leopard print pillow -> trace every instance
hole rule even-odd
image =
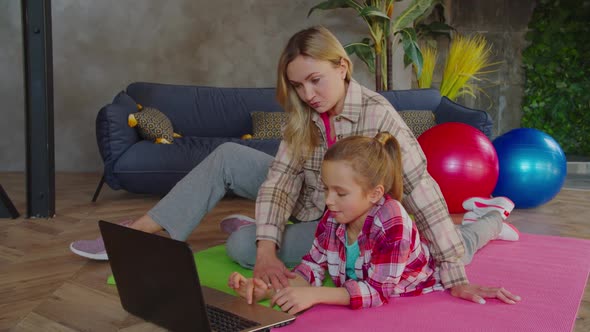
[[[287,113],[283,112],[253,112],[251,113],[253,128],[253,133],[252,138],[257,139],[282,139],[282,133],[281,129],[286,122],[287,117]]]
[[[422,133],[436,125],[435,117],[433,111],[427,111],[409,110],[407,111],[400,111],[399,113],[402,118],[407,125],[411,130],[417,139]]]
[[[152,141],[156,143],[165,144],[172,144],[175,136],[171,122],[167,116],[156,108],[148,107],[143,107],[140,111],[129,115],[128,122],[130,127],[136,127],[140,136],[144,139]]]

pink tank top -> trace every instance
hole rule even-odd
[[[320,116],[323,121],[325,127],[327,138],[327,142],[328,148],[332,146],[336,141],[336,139],[331,137],[333,136],[331,134],[331,129],[329,115],[328,113],[321,113]]]

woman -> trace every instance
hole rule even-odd
[[[402,147],[405,197],[402,203],[415,218],[420,234],[429,241],[433,256],[439,266],[443,286],[452,290],[453,295],[480,303],[483,297],[497,297],[500,289],[469,285],[461,259],[464,249],[462,242],[449,216],[445,202],[438,186],[426,170],[426,160],[414,136],[388,101],[382,96],[363,87],[352,79],[352,64],[343,47],[333,34],[323,27],[313,27],[300,31],[291,37],[280,58],[278,67],[277,98],[289,116],[283,138],[275,158],[247,147],[229,143],[223,144],[179,182],[156,206],[138,220],[128,223],[129,227],[152,233],[165,229],[174,239],[185,240],[199,223],[203,216],[215,206],[229,189],[239,196],[256,200],[256,224],[233,219],[240,227],[230,235],[227,245],[228,254],[241,265],[254,267],[254,276],[261,279],[279,289],[288,285],[287,278],[295,277],[284,265],[297,264],[311,246],[317,222],[325,208],[324,189],[320,179],[320,165],[329,143],[345,137],[359,135],[373,137],[379,132],[386,131],[394,135]],[[107,259],[101,239],[89,241],[77,241],[71,245],[72,251],[83,256]],[[290,216],[294,224],[286,225]]]

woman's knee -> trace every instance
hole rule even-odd
[[[253,148],[236,143],[232,142],[226,142],[221,144],[216,148],[212,152],[212,154],[222,155],[233,156],[237,153],[247,152]]]
[[[244,226],[233,232],[229,237],[226,244],[226,251],[228,256],[237,263],[246,268],[253,268],[255,263],[256,251],[256,234],[255,236],[256,228],[254,224],[250,226]]]

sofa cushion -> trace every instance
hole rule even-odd
[[[250,113],[255,111],[276,112],[283,112],[275,97],[275,88],[226,88],[174,85],[150,83],[132,83],[127,88],[127,93],[136,101],[144,106],[154,107],[166,114],[171,121],[175,130],[184,136],[207,137],[233,137],[238,138],[245,134],[251,133],[252,123]]]
[[[400,115],[404,121],[412,131],[413,135],[417,138],[425,131],[436,125],[435,117],[433,112],[429,110],[408,110],[399,112]]]
[[[251,112],[252,120],[252,135],[254,139],[282,139],[282,128],[286,121],[287,117],[287,113],[283,112]]]
[[[460,122],[472,125],[474,127],[480,130],[489,138],[492,136],[493,122],[490,115],[487,112],[466,107],[456,103],[445,97],[443,97],[439,105],[435,111],[436,123],[439,124],[449,122]]]
[[[248,146],[274,156],[281,140],[243,140],[235,138],[223,138],[183,137],[175,139],[174,144],[154,144],[148,141],[140,141],[130,147],[116,162],[113,171],[122,187],[131,192],[163,195],[167,193],[173,186],[220,145],[227,142],[232,142]]]

